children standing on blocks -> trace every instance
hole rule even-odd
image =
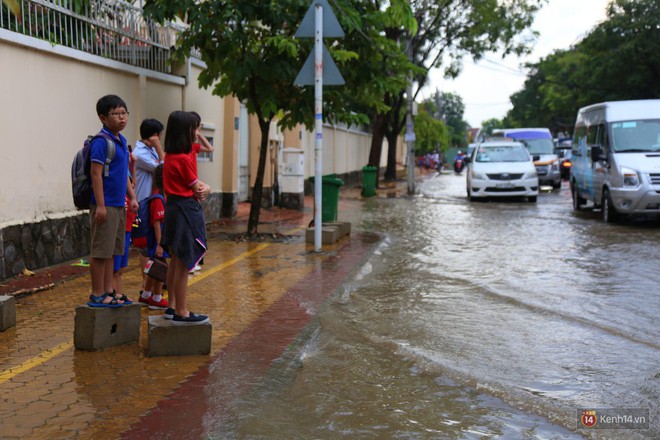
[[[189,271],[194,268],[203,257],[207,249],[204,215],[200,201],[204,201],[210,192],[210,187],[198,179],[196,163],[191,155],[198,125],[197,119],[191,112],[175,111],[168,118],[165,141],[165,158],[163,170],[164,187],[166,198],[165,223],[161,245],[171,256],[167,278],[169,296],[174,299],[173,322],[177,324],[195,324],[207,322],[209,317],[190,312],[187,307],[187,287]]]
[[[129,113],[125,102],[117,95],[106,95],[98,100],[96,107],[97,114],[103,125],[102,131],[111,136],[116,145],[116,152],[108,168],[108,174],[104,173],[107,146],[104,138],[99,137],[92,141],[90,152],[91,169],[90,173],[93,191],[90,204],[90,244],[91,292],[88,305],[95,307],[117,307],[123,305],[128,299],[125,295],[113,293],[113,283],[114,255],[123,255],[125,250],[126,210],[126,194],[129,199],[128,207],[133,212],[137,212],[138,203],[128,177],[129,153],[126,140],[120,133],[127,125]]]

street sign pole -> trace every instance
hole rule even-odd
[[[412,94],[413,90],[413,79],[412,72],[409,72],[406,92],[407,98],[406,130],[404,138],[407,144],[408,155],[407,156],[408,170],[407,174],[408,192],[409,195],[413,195],[415,192],[414,169],[415,165],[414,152],[414,145],[415,137],[413,117],[413,98]],[[408,57],[411,62],[413,57],[412,43],[412,39],[408,38],[407,42],[408,46]]]
[[[315,162],[316,166],[315,177],[315,210],[314,223],[315,227],[314,234],[314,246],[316,252],[320,252],[322,245],[322,164],[323,152],[322,131],[323,127],[322,108],[323,65],[323,8],[321,4],[316,4],[315,11]]]
[[[309,55],[294,82],[297,85],[315,85],[314,91],[315,169],[314,202],[315,211],[314,216],[314,244],[316,252],[320,252],[322,244],[322,176],[323,168],[322,164],[323,154],[322,134],[323,128],[323,106],[322,95],[324,76],[327,85],[344,85],[344,80],[327,50],[323,44],[324,30],[326,37],[342,38],[344,33],[327,0],[312,0],[310,7],[306,13],[295,36],[299,38],[315,38],[314,53]]]

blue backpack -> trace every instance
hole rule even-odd
[[[164,204],[164,197],[160,194],[153,194],[147,198],[142,200],[139,204],[138,212],[131,233],[131,237],[138,238],[147,236],[150,229],[150,201],[159,197]]]
[[[78,151],[74,157],[71,170],[72,188],[72,192],[74,204],[78,209],[89,209],[91,197],[93,192],[91,180],[91,163],[90,158],[91,144],[93,140],[99,137],[106,139],[107,146],[106,155],[106,160],[104,166],[103,175],[107,177],[109,174],[109,166],[115,156],[116,150],[116,146],[114,141],[111,136],[102,131],[94,136],[88,136],[84,143],[83,147]]]

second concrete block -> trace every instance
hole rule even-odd
[[[202,324],[186,325],[175,325],[172,320],[167,320],[162,316],[149,316],[148,321],[148,344],[150,356],[193,355],[205,355],[209,354],[211,349],[212,329],[211,323],[207,322]]]

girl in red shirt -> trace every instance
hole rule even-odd
[[[207,249],[205,224],[203,210],[199,202],[205,200],[210,192],[210,187],[198,179],[196,168],[190,153],[196,136],[197,120],[190,112],[176,111],[170,114],[167,124],[164,149],[166,153],[163,168],[163,181],[166,198],[164,228],[161,243],[162,248],[171,255],[171,260],[168,270],[167,282],[171,308],[173,308],[173,323],[178,324],[195,324],[208,322],[207,316],[190,312],[187,307],[187,292],[188,274],[203,257]]]

